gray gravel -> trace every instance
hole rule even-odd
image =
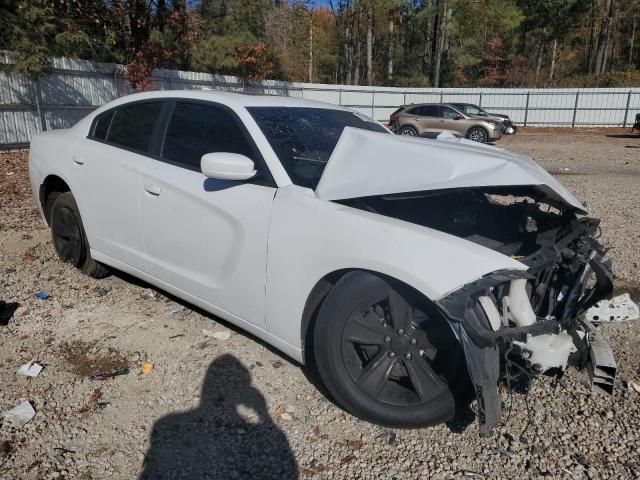
[[[0,299],[22,304],[7,327],[0,326],[0,411],[6,410],[29,399],[38,414],[23,428],[14,428],[0,418],[0,479],[45,479],[56,478],[107,479],[158,478],[160,471],[168,478],[378,478],[382,479],[447,478],[640,478],[640,395],[619,387],[612,399],[590,393],[585,372],[570,370],[557,386],[547,377],[538,378],[527,397],[521,394],[503,395],[507,411],[512,404],[510,419],[489,438],[479,438],[476,422],[414,430],[390,430],[359,421],[331,404],[298,366],[260,342],[215,319],[188,308],[127,277],[115,276],[96,282],[55,260],[46,230],[37,221],[26,190],[10,202],[0,202]],[[561,173],[561,179],[603,219],[603,240],[612,250],[619,285],[638,288],[639,215],[637,197],[640,181],[640,139],[608,138],[599,133],[557,134],[542,131],[509,137],[500,145],[536,156],[547,169]],[[618,356],[621,378],[640,380],[640,321],[602,327]],[[0,195],[11,170],[12,191],[25,183],[24,156],[0,156]],[[96,369],[113,369],[128,365],[131,373],[103,382],[88,379]],[[36,379],[16,376],[17,367],[33,359],[46,367]],[[138,373],[145,360],[156,366],[149,376]],[[221,342],[211,334],[230,330],[230,338]],[[40,290],[52,296],[43,302],[32,297]]]

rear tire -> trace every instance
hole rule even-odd
[[[405,126],[401,127],[398,133],[400,135],[417,137],[418,136],[418,132],[417,131],[414,127],[410,126]]]
[[[468,385],[463,353],[448,324],[424,298],[391,280],[364,271],[353,271],[344,276],[328,294],[319,311],[314,334],[314,358],[322,381],[337,403],[353,415],[370,422],[393,427],[419,427],[441,423],[454,417],[456,410],[454,390]]]
[[[109,273],[106,267],[92,259],[89,246],[76,202],[71,192],[60,193],[55,191],[47,199],[47,204],[51,203],[51,218],[50,222],[52,235],[52,240],[56,253],[61,260],[74,266],[84,273],[94,278],[103,278]]]

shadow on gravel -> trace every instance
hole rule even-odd
[[[631,139],[632,138],[640,139],[640,135],[637,133],[629,133],[627,134],[607,134],[606,137],[611,138]]]
[[[298,478],[298,468],[292,451],[285,435],[275,424],[269,415],[264,397],[251,383],[250,372],[233,356],[228,354],[219,357],[209,366],[203,386],[199,408],[182,413],[169,414],[156,422],[152,431],[149,450],[144,461],[144,470],[139,480],[164,479],[293,479]],[[239,415],[239,406],[251,411],[257,419],[252,422]]]

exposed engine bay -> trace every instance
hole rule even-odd
[[[605,251],[598,241],[599,220],[582,216],[579,210],[554,198],[542,186],[520,186],[516,187],[482,187],[440,190],[359,198],[339,202],[352,207],[395,218],[451,234],[509,256],[527,266],[528,270],[503,270],[491,273],[439,299],[436,304],[453,329],[464,350],[469,374],[477,400],[481,435],[488,435],[501,418],[501,401],[497,387],[501,379],[509,382],[512,366],[531,375],[564,371],[570,363],[579,367],[589,367],[593,386],[612,394],[616,368],[610,348],[584,318],[584,312],[598,301],[611,295],[612,281],[610,262],[604,260]]]

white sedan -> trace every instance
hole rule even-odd
[[[60,259],[99,279],[112,267],[137,277],[249,331],[299,362],[315,366],[334,400],[357,417],[389,426],[423,426],[448,420],[475,394],[482,433],[488,433],[500,418],[499,379],[514,377],[514,362],[531,374],[566,368],[571,353],[586,351],[580,312],[611,292],[611,277],[601,247],[593,237],[599,221],[586,217],[582,204],[531,159],[451,137],[432,140],[397,137],[370,118],[343,107],[298,99],[203,91],[167,91],[130,95],[101,107],[70,129],[36,135],[30,148],[30,177],[36,202],[51,229],[54,247]]]

